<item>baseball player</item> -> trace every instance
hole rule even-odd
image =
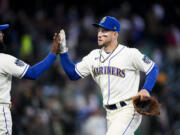
[[[31,66],[22,61],[15,57],[4,53],[5,49],[5,46],[3,42],[3,35],[2,30],[3,30],[9,27],[9,25],[7,24],[5,25],[0,25],[0,135],[11,135],[12,133],[12,122],[10,108],[11,100],[10,102],[11,97],[10,95],[12,76],[13,76],[17,78],[22,78],[26,79],[35,80],[51,66],[56,59],[56,55],[59,53],[60,37],[57,33],[55,33],[52,45],[52,51],[45,59],[33,66]]]
[[[140,95],[141,99],[145,99],[150,96],[150,93],[156,81],[157,76],[159,71],[155,63],[146,56],[141,53],[138,49],[132,48],[127,47],[118,43],[118,36],[120,32],[120,25],[117,19],[109,16],[104,16],[99,23],[92,24],[97,28],[98,32],[97,34],[98,44],[101,48],[93,50],[79,62],[80,63],[75,64],[69,59],[67,46],[66,45],[65,33],[62,29],[60,32],[61,39],[60,52],[60,57],[63,68],[71,80],[76,80],[91,75],[95,82],[100,86],[103,98],[103,105],[107,112],[106,116],[107,122],[107,131],[106,135],[134,135],[135,130],[137,129],[141,122],[142,116],[138,113],[136,111],[132,103],[132,96]],[[138,92],[140,80],[140,71],[145,72],[146,78],[143,88]]]

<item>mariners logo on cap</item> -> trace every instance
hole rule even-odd
[[[106,19],[106,17],[103,17],[100,23],[104,23]]]

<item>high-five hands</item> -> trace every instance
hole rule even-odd
[[[56,55],[60,53],[64,53],[68,51],[68,48],[66,46],[66,39],[64,30],[62,28],[62,31],[61,29],[59,33],[55,33],[53,39],[52,48],[52,52]]]

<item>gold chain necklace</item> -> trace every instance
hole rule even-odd
[[[102,56],[102,50],[105,48],[103,47],[100,52],[100,56],[99,61],[102,63],[104,63],[113,53],[117,47],[103,60],[101,60]]]

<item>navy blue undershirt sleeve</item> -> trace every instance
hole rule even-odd
[[[156,64],[155,64],[153,68],[146,77],[146,79],[143,87],[141,88],[144,89],[145,89],[149,91],[150,93],[152,90],[153,86],[154,87],[159,71],[159,70]]]
[[[26,73],[23,78],[33,80],[35,80],[49,68],[53,63],[56,59],[57,57],[55,54],[51,52],[45,59],[33,66],[29,67]]]
[[[60,54],[60,60],[62,61],[60,61],[65,72],[68,76],[70,79],[71,80],[79,80],[77,79],[82,78],[76,73],[75,68],[75,64],[71,61],[67,52],[65,53]]]

